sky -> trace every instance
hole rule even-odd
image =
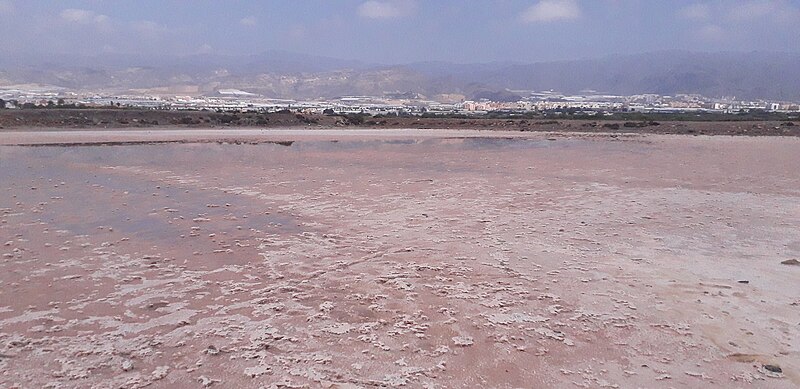
[[[94,55],[113,54],[134,54],[146,56],[185,55],[204,53],[232,55],[254,54],[277,50],[385,64],[437,61],[468,63],[502,61],[531,62],[578,59],[667,50],[714,51],[761,51],[800,52],[800,0],[426,0],[129,0],[0,0],[0,55],[13,56],[64,54]]]

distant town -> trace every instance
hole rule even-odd
[[[0,87],[0,108],[10,109],[33,108],[98,108],[107,107],[164,110],[210,110],[220,112],[274,112],[286,110],[303,113],[358,114],[396,116],[411,115],[442,116],[453,115],[478,116],[496,112],[507,113],[545,112],[555,115],[564,114],[593,116],[623,112],[628,113],[715,113],[728,114],[756,112],[779,112],[791,114],[800,112],[800,105],[796,102],[761,100],[750,101],[737,99],[733,97],[711,98],[695,94],[680,94],[669,96],[654,94],[642,94],[626,96],[604,94],[593,91],[585,91],[579,94],[566,94],[553,91],[511,91],[514,95],[525,96],[516,101],[466,100],[434,101],[413,93],[387,93],[382,96],[343,96],[335,98],[302,101],[298,100],[268,98],[236,89],[220,89],[212,96],[170,96],[88,93],[79,93],[54,87],[25,86]]]

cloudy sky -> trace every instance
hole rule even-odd
[[[206,53],[227,54],[252,54],[274,49],[380,63],[398,63],[437,60],[461,62],[518,61],[526,62],[599,57],[609,55],[676,49],[700,51],[767,51],[800,52],[800,0],[426,0],[232,0],[222,1],[200,0],[70,0],[56,1],[34,0],[0,0],[0,55],[21,56],[32,54],[73,53],[92,55],[107,53],[133,53],[147,55]]]

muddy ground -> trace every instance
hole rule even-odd
[[[423,388],[619,388],[642,387],[794,388],[800,386],[800,271],[800,139],[788,137],[622,136],[488,132],[406,131],[247,131],[207,135],[174,130],[170,133],[126,132],[110,141],[108,132],[4,132],[0,161],[0,388],[174,387],[355,388],[392,387]]]
[[[53,109],[0,110],[0,132],[4,129],[35,128],[48,129],[56,128],[63,129],[73,128],[86,129],[151,128],[219,128],[242,127],[274,128],[297,127],[312,129],[337,127],[383,129],[464,129],[539,132],[559,131],[564,132],[676,134],[709,135],[788,136],[800,136],[800,122],[784,121],[733,121],[717,122],[667,121],[661,122],[647,121],[575,120],[532,119],[490,119],[481,117],[466,119],[407,117],[363,117],[356,115],[333,115],[301,114],[288,112],[263,114],[257,113],[221,113],[206,111],[175,111],[120,109]]]

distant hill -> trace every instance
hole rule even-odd
[[[800,61],[800,54],[768,53],[715,53],[660,52],[628,56],[619,56],[590,60],[514,65],[480,74],[484,82],[498,87],[543,90],[551,89],[571,93],[587,89],[614,94],[630,94],[653,93],[667,95],[696,93],[711,97],[730,96],[746,99],[800,100]]]
[[[223,89],[235,89],[268,97],[304,99],[335,97],[345,95],[381,95],[387,93],[418,95],[430,97],[443,94],[463,95],[468,98],[498,98],[507,100],[515,98],[514,90],[554,90],[566,93],[576,93],[586,89],[611,94],[632,94],[655,93],[665,95],[696,93],[711,97],[734,96],[738,99],[800,100],[800,54],[774,53],[704,53],[673,51],[560,62],[460,64],[430,62],[399,65],[382,65],[279,51],[246,56],[197,55],[182,57],[146,58],[128,55],[111,55],[99,57],[82,57],[60,56],[43,59],[6,56],[0,59],[0,86],[14,84],[41,84],[57,86],[79,91],[212,95]]]

